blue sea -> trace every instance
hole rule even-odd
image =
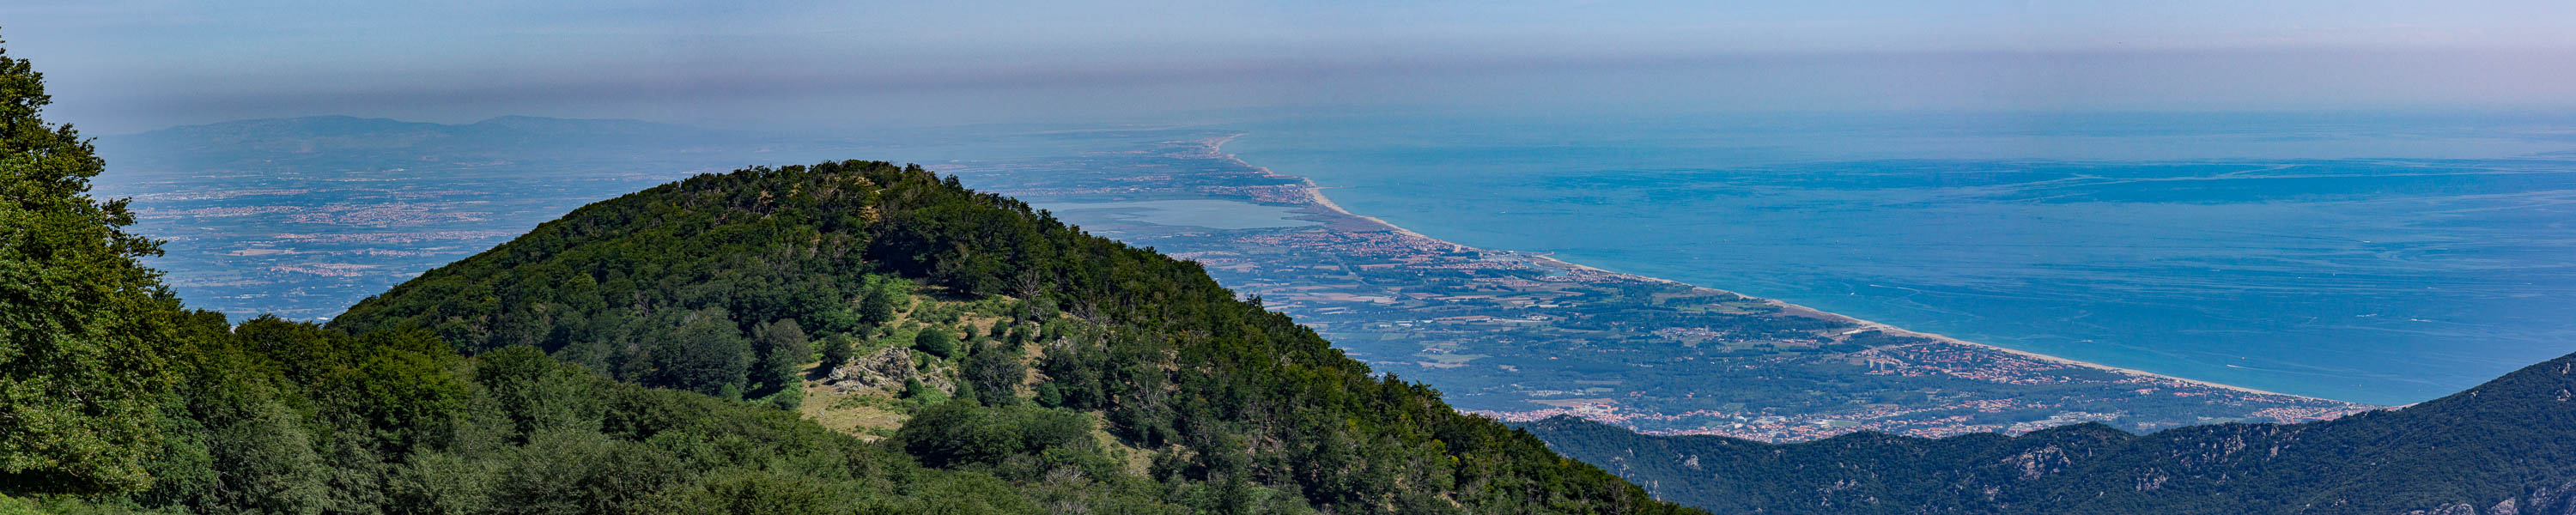
[[[1344,207],[1436,237],[1485,248],[1546,252],[1574,262],[1787,301],[1922,331],[2098,363],[2281,392],[2379,404],[2415,403],[2459,391],[2522,366],[2576,351],[2576,116],[2521,114],[1849,114],[1512,116],[1437,112],[1392,112],[1367,115],[1278,118],[1229,124],[1250,132],[1225,148],[1252,164],[1313,179]]]

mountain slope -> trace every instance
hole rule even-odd
[[[1550,419],[1525,426],[1562,453],[1604,466],[1653,490],[1662,498],[1721,512],[1816,513],[2403,513],[2418,509],[2460,514],[2576,513],[2576,393],[2576,354],[2523,369],[2464,392],[2406,408],[2303,424],[2229,424],[2189,427],[2136,436],[2096,424],[2060,427],[2013,437],[1985,434],[1930,440],[1863,433],[1803,444],[1774,445],[1712,436],[1657,437],[1570,418]]]
[[[1335,512],[1668,512],[1676,509],[1595,468],[1556,457],[1535,439],[1491,421],[1457,414],[1426,387],[1372,374],[1305,328],[1233,296],[1195,265],[1085,234],[1015,200],[970,191],[918,168],[857,161],[701,176],[582,208],[509,243],[434,271],[356,305],[330,325],[353,334],[420,326],[470,353],[527,344],[593,370],[645,384],[796,405],[794,382],[779,364],[805,363],[803,351],[768,329],[788,322],[815,334],[877,343],[899,334],[969,332],[959,357],[923,352],[915,361],[926,369],[956,366],[969,405],[935,417],[943,421],[1008,420],[1027,410],[1095,414],[1119,445],[1151,452],[1149,474],[1162,480],[1209,484],[1217,493],[1270,487]],[[920,281],[956,300],[992,299],[1010,306],[997,320],[929,326],[895,324],[865,305],[886,281]],[[928,463],[1010,464],[1015,451],[911,445],[931,435],[908,426],[892,440]],[[937,433],[943,442],[977,431]]]

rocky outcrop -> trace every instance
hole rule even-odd
[[[891,347],[874,353],[858,357],[831,370],[822,383],[840,393],[853,393],[865,391],[880,391],[899,392],[907,382],[915,380],[944,392],[953,392],[954,387],[944,374],[923,373],[916,368],[910,348]]]

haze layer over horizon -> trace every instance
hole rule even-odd
[[[739,127],[823,129],[891,123],[1163,122],[1299,110],[1410,108],[1560,112],[2282,111],[2401,110],[2561,111],[2576,108],[2576,40],[2576,4],[2527,0],[2450,3],[2237,2],[2079,3],[1858,1],[1772,6],[1713,6],[1682,2],[1335,3],[1225,2],[1171,6],[1140,2],[826,5],[815,1],[749,6],[718,2],[572,3],[462,2],[417,7],[275,0],[215,3],[37,0],[0,7],[0,30],[13,54],[43,64],[57,96],[53,114],[102,134],[235,119],[334,114],[461,122],[503,115],[626,118]]]

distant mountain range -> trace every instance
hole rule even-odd
[[[630,120],[578,119],[508,116],[466,124],[443,124],[345,116],[308,117],[244,120],[176,127],[136,134],[102,138],[110,151],[132,149],[136,152],[114,152],[123,168],[150,170],[169,168],[169,164],[213,164],[239,159],[268,159],[281,154],[308,154],[338,158],[391,151],[450,159],[483,156],[523,157],[548,151],[547,159],[573,160],[616,156],[620,154],[661,155],[695,149],[702,151],[789,143],[780,136]],[[187,158],[181,163],[164,162],[164,158]]]
[[[1651,436],[1593,422],[1563,417],[1521,425],[1563,454],[1596,464],[1647,487],[1660,498],[1724,513],[1817,514],[1835,513],[2230,514],[2249,513],[2511,515],[2576,513],[2576,392],[2576,354],[2531,366],[2458,394],[2408,407],[2303,424],[2227,424],[2187,427],[2138,436],[2099,424],[2064,426],[2021,435],[1977,434],[1934,440],[1865,433],[1796,444],[1771,444],[1714,436]]]

